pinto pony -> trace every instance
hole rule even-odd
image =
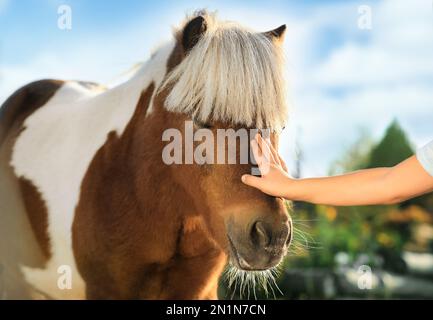
[[[174,39],[155,52],[147,63],[125,83],[110,89],[91,83],[51,80],[44,80],[29,84],[15,92],[0,109],[0,263],[0,297],[8,299],[83,299],[217,299],[218,280],[229,259],[234,268],[254,272],[275,267],[286,253],[292,234],[291,221],[283,200],[266,195],[241,183],[242,174],[250,172],[253,163],[216,164],[178,163],[167,165],[161,156],[167,143],[162,138],[166,129],[175,128],[184,133],[184,121],[193,121],[193,131],[246,128],[271,129],[271,142],[278,147],[278,134],[286,119],[281,43],[285,26],[263,33],[253,32],[235,23],[218,21],[214,15],[201,11],[189,17],[175,33]],[[227,140],[235,131],[228,131]]]

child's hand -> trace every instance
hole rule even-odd
[[[273,146],[265,140],[260,135],[256,135],[255,140],[251,140],[251,147],[261,173],[261,177],[252,176],[247,174],[242,176],[242,182],[248,185],[256,188],[269,195],[279,197],[286,197],[289,185],[294,181],[287,173],[287,166]]]

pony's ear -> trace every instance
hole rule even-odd
[[[187,23],[183,30],[182,37],[182,45],[185,51],[186,52],[190,51],[197,43],[204,32],[206,31],[207,27],[205,18],[202,16],[198,16],[193,19]]]
[[[275,29],[270,31],[264,32],[264,35],[274,41],[281,42],[284,40],[284,36],[286,29],[286,25],[284,24],[279,27]]]

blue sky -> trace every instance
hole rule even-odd
[[[135,63],[147,59],[151,50],[171,37],[171,27],[179,23],[186,13],[198,8],[218,10],[220,18],[238,21],[259,31],[275,28],[285,22],[288,26],[285,44],[291,111],[290,122],[283,136],[281,152],[290,164],[296,155],[295,140],[299,141],[304,154],[304,174],[309,176],[326,174],[332,161],[338,158],[357,138],[362,130],[370,131],[374,138],[379,138],[390,121],[397,118],[408,132],[415,146],[420,146],[433,138],[433,9],[432,0],[346,1],[163,1],[150,2],[136,0],[122,1],[81,0],[0,0],[0,103],[18,87],[30,81],[47,77],[88,80],[111,84]],[[72,31],[60,30],[57,26],[57,8],[63,4],[71,5],[72,13]],[[358,8],[362,5],[369,5],[372,11],[372,30],[358,29]]]

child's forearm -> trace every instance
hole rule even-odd
[[[385,178],[390,172],[391,168],[377,168],[363,170],[339,176],[319,178],[301,179],[294,181],[289,188],[290,192],[290,196],[294,200],[304,201],[319,204],[323,204],[340,206],[377,204],[392,203],[394,198],[391,191],[385,187],[386,180]]]
[[[406,160],[395,166],[390,168],[380,168],[368,169],[333,177],[305,179],[296,180],[288,184],[289,199],[304,201],[320,204],[324,204],[341,206],[362,205],[389,204],[397,203],[425,193],[433,190],[433,178],[426,172],[418,161],[414,155]]]
[[[246,184],[256,188],[272,196],[283,197],[287,199],[322,204],[341,206],[386,204],[397,203],[422,194],[433,191],[433,178],[424,168],[415,156],[413,156],[391,168],[377,168],[362,170],[338,176],[321,178],[299,179],[294,179],[289,176],[285,165],[275,149],[258,135],[256,143],[251,143],[255,158],[259,159],[258,163],[262,176],[258,177],[247,175],[242,175],[242,181]],[[267,157],[263,150],[267,151]]]

